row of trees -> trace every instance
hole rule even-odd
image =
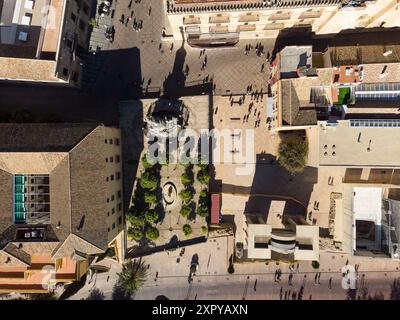
[[[144,209],[141,203],[136,203],[136,206],[131,207],[126,216],[127,221],[131,224],[127,231],[128,236],[134,240],[139,241],[145,236],[148,240],[154,241],[159,238],[159,230],[153,225],[160,220],[160,214],[155,210],[155,205],[157,202],[157,188],[159,185],[159,178],[160,180],[159,169],[154,164],[149,162],[146,156],[143,156],[142,163],[144,170],[139,182],[144,194],[143,198],[144,202]]]

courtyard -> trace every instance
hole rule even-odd
[[[177,105],[169,100],[145,99],[143,100],[125,101],[121,103],[120,108],[122,134],[125,142],[123,151],[124,167],[126,173],[124,179],[128,213],[137,207],[155,210],[158,218],[153,221],[152,228],[156,229],[157,236],[152,239],[144,240],[135,226],[128,226],[128,235],[130,235],[128,242],[128,251],[134,252],[138,250],[161,250],[179,246],[192,241],[204,241],[208,229],[206,219],[208,215],[208,182],[201,179],[200,175],[208,169],[207,165],[181,163],[173,151],[168,153],[168,161],[152,164],[147,156],[151,154],[148,149],[153,144],[151,133],[161,133],[165,130],[158,127],[169,120],[154,118],[154,114],[167,114],[178,111]],[[181,99],[181,113],[186,115],[184,129],[190,129],[200,137],[200,129],[207,129],[209,125],[209,101],[208,96],[196,96]],[[147,188],[143,181],[147,175],[153,175],[156,180],[153,186]],[[131,236],[134,229],[138,236]],[[161,150],[164,145],[159,145]]]

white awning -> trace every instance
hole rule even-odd
[[[353,189],[354,197],[353,206],[354,216],[355,220],[371,221],[378,225],[382,224],[381,223],[382,205],[382,188],[370,187],[356,187]]]

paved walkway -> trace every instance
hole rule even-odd
[[[210,239],[205,243],[198,244],[184,248],[185,252],[181,257],[180,250],[161,252],[143,258],[143,262],[150,264],[148,279],[144,287],[135,295],[134,299],[154,299],[159,295],[164,295],[171,299],[280,299],[280,291],[282,287],[282,300],[287,292],[287,299],[291,299],[294,291],[297,299],[302,285],[304,285],[303,299],[309,299],[310,295],[312,299],[346,299],[347,291],[342,288],[342,269],[346,264],[352,266],[358,265],[358,277],[356,297],[366,293],[373,296],[382,294],[386,300],[390,297],[391,285],[394,279],[400,276],[399,268],[400,263],[389,259],[352,257],[348,255],[335,254],[326,252],[321,253],[320,266],[318,270],[313,269],[310,262],[301,262],[297,272],[295,263],[292,281],[293,285],[289,286],[289,265],[272,263],[253,263],[235,264],[235,274],[227,273],[229,256],[232,253],[228,244],[229,238],[223,238]],[[115,266],[110,273],[97,274],[96,280],[89,283],[77,294],[71,299],[80,299],[88,297],[95,287],[104,294],[105,299],[111,299],[119,268]],[[199,268],[191,285],[188,281],[190,265],[193,259],[198,259]],[[280,282],[274,282],[275,272],[279,268],[282,273]],[[317,272],[321,272],[319,284],[314,283]],[[329,289],[329,281],[332,277],[331,283],[332,289]]]

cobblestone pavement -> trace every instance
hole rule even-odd
[[[135,74],[123,76],[123,78],[133,77],[132,82],[141,81],[143,89],[148,88],[149,92],[161,92],[167,79],[174,84],[182,78],[186,87],[202,84],[204,79],[213,80],[216,94],[245,93],[247,87],[250,83],[259,90],[265,91],[267,87],[268,71],[267,58],[274,47],[274,40],[263,40],[265,54],[257,57],[254,48],[249,55],[244,55],[244,48],[246,44],[252,44],[253,49],[258,41],[248,41],[239,43],[238,47],[226,48],[214,48],[206,49],[205,53],[200,56],[201,49],[192,47],[180,41],[163,41],[161,38],[164,19],[162,0],[143,1],[139,3],[132,2],[131,8],[129,6],[130,0],[118,0],[114,16],[115,37],[113,43],[106,46],[106,50],[114,50],[117,57],[117,52],[137,48],[139,54],[135,63],[136,70],[129,71]],[[143,22],[141,31],[135,31],[132,27],[134,21]],[[121,23],[122,14],[125,18],[130,16],[133,10],[133,17],[128,23]],[[112,64],[113,68],[120,68],[117,66],[126,63],[126,59],[120,59],[117,64]],[[203,71],[202,65],[206,58],[208,63]],[[263,64],[265,71],[261,72]],[[152,10],[148,16],[150,6]],[[98,33],[93,36],[97,39]]]

